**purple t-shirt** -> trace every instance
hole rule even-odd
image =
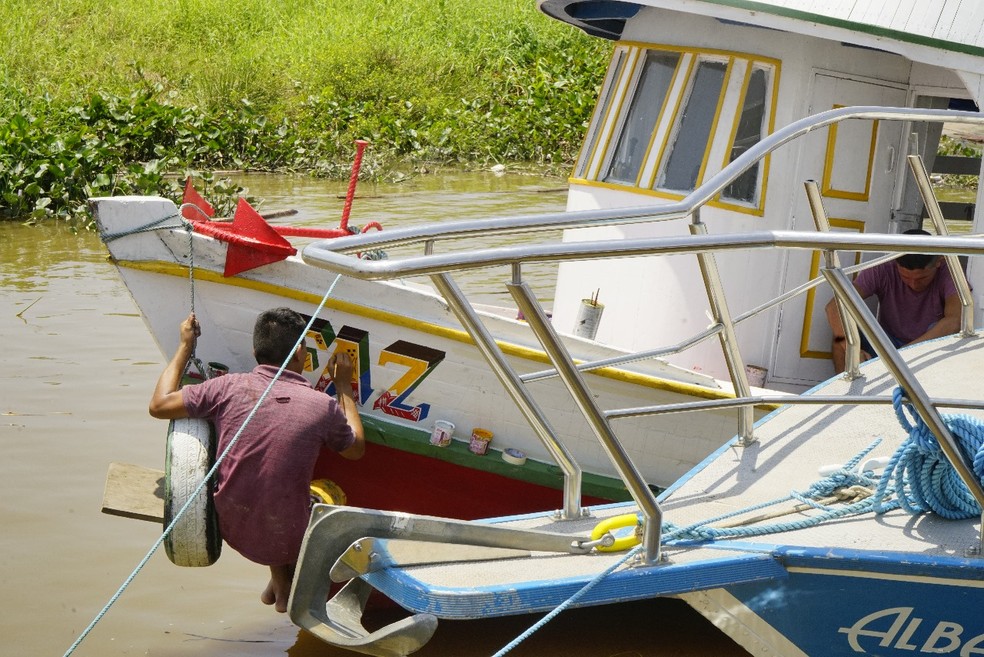
[[[861,272],[855,280],[855,285],[863,298],[873,295],[879,300],[878,321],[887,332],[903,344],[908,344],[920,336],[943,317],[946,297],[958,294],[946,263],[942,263],[930,285],[921,292],[915,292],[904,283],[897,270],[898,264],[894,261],[889,261]]]
[[[286,565],[296,562],[310,515],[310,486],[315,464],[323,447],[342,452],[355,442],[355,437],[337,400],[312,388],[303,376],[285,369],[218,469],[214,499],[222,537],[228,544],[250,560],[263,565]],[[239,430],[279,368],[260,364],[249,373],[230,374],[182,388],[182,400],[190,417],[210,419],[215,425],[218,436],[218,454],[222,453]]]

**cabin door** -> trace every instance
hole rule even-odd
[[[825,208],[834,231],[889,232],[899,167],[905,165],[900,151],[903,124],[898,122],[850,120],[818,131],[806,137],[798,169],[797,187],[794,191],[792,229],[808,231],[816,230],[802,186],[803,181],[814,179],[821,187]],[[783,305],[776,351],[773,355],[770,379],[780,383],[808,386],[834,375],[830,359],[830,332],[823,309],[832,295],[827,285],[823,284],[805,295],[801,295]],[[810,114],[844,106],[874,105],[899,107],[906,104],[907,91],[903,88],[819,72],[814,76]],[[789,252],[782,291],[794,289],[819,274],[822,258],[819,253]],[[841,254],[841,264],[855,263],[855,254]]]

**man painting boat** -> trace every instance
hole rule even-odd
[[[910,253],[903,255],[897,259],[862,271],[854,281],[854,286],[862,298],[876,297],[878,301],[878,320],[896,348],[956,333],[960,328],[961,305],[957,289],[942,256]],[[846,337],[836,302],[833,298],[826,306],[826,313],[833,334],[831,353],[836,373],[845,371]],[[866,337],[861,334],[861,361],[873,358],[874,350]],[[930,235],[922,229],[909,229],[904,234],[915,235]]]
[[[163,419],[198,417],[214,421],[218,434],[218,453],[225,455],[218,469],[214,498],[223,540],[249,560],[270,567],[271,578],[260,600],[284,614],[297,558],[310,513],[309,488],[316,462],[323,448],[334,450],[347,459],[360,459],[365,451],[364,432],[351,387],[352,363],[344,352],[333,355],[329,364],[338,392],[338,401],[313,389],[302,374],[307,352],[303,336],[306,324],[298,313],[285,307],[261,312],[253,330],[254,355],[258,364],[250,373],[224,375],[193,386],[178,387],[201,330],[193,313],[181,325],[179,347],[160,377],[149,405],[150,415]],[[285,370],[273,381],[282,363]]]

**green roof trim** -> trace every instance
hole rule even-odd
[[[892,39],[896,41],[929,47],[950,52],[955,52],[984,58],[984,48],[980,47],[897,30],[804,11],[750,0],[703,0],[706,4],[710,4],[766,13],[825,25]]]

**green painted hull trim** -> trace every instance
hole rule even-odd
[[[453,440],[447,447],[437,447],[429,442],[430,434],[422,430],[388,423],[364,414],[362,419],[366,434],[367,441],[407,452],[445,461],[465,468],[482,471],[529,483],[541,485],[562,490],[564,478],[559,467],[531,459],[519,466],[504,461],[501,457],[502,451],[490,447],[486,455],[478,455],[471,452],[466,441]],[[585,472],[582,477],[582,494],[617,501],[627,501],[632,498],[620,479]]]

